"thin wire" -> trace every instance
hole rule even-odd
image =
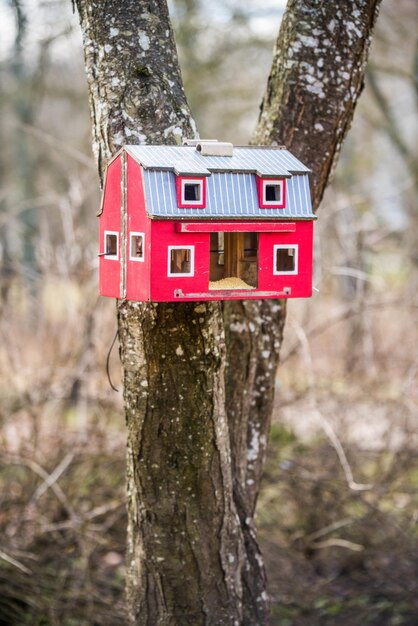
[[[110,386],[115,392],[119,392],[119,390],[113,385],[110,374],[110,359],[113,347],[119,334],[119,330],[116,330],[114,337],[108,352],[106,362],[106,372],[107,376]]]

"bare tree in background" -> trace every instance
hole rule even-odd
[[[121,356],[124,372],[124,394],[128,436],[128,599],[130,623],[144,626],[197,624],[261,626],[267,623],[268,602],[264,569],[253,522],[273,402],[274,383],[286,311],[284,301],[146,304],[119,301],[117,305]],[[310,0],[290,0],[280,29],[267,87],[253,143],[283,143],[312,168],[312,199],[317,209],[351,120],[363,85],[364,69],[380,0],[327,3]],[[102,179],[106,161],[125,143],[176,144],[197,134],[184,92],[166,0],[108,0],[76,0],[81,20],[93,129],[93,146]]]

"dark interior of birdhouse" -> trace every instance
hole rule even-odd
[[[132,234],[131,237],[131,248],[130,255],[132,259],[142,259],[144,250],[143,249],[143,235],[136,235]]]
[[[105,245],[105,254],[108,255],[116,255],[117,253],[117,235],[108,233],[106,234]]]
[[[191,201],[195,202],[201,200],[201,185],[198,183],[185,183],[184,186],[184,201]]]
[[[274,183],[276,184],[266,184],[265,189],[265,200],[269,202],[280,202],[281,200],[281,188],[280,184]]]
[[[189,248],[177,248],[171,250],[170,255],[170,274],[191,274],[191,252]]]
[[[276,249],[276,271],[281,272],[294,272],[296,269],[296,256],[294,247],[284,247]]]
[[[253,289],[257,287],[258,274],[257,270],[258,264],[258,234],[251,232],[216,232],[211,234],[210,245],[210,289],[237,289]]]

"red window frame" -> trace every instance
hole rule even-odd
[[[206,208],[206,177],[196,176],[177,176],[176,179],[177,206],[180,208],[197,209],[202,209]],[[183,187],[186,182],[193,183],[201,183],[201,198],[199,202],[191,202],[184,199],[183,194]]]
[[[278,209],[284,209],[286,206],[286,179],[278,177],[272,178],[263,178],[257,175],[257,191],[258,195],[259,207],[265,209],[273,208]],[[268,184],[274,184],[276,183],[280,183],[282,187],[282,202],[280,203],[273,201],[270,202],[265,200],[265,186]]]

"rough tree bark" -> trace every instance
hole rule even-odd
[[[127,473],[128,487],[128,601],[130,622],[134,624],[240,624],[242,591],[240,570],[245,562],[243,537],[232,496],[229,442],[224,395],[224,337],[221,309],[218,303],[193,303],[149,305],[119,301],[118,308],[120,350],[124,371],[124,395],[128,437]],[[138,2],[134,0],[95,2],[79,0],[77,4],[82,26],[93,126],[93,148],[98,160],[101,177],[107,160],[123,143],[175,143],[196,133],[183,90],[172,31],[165,0]]]
[[[351,124],[356,104],[363,88],[365,69],[373,30],[381,0],[355,0],[351,2],[320,2],[316,0],[289,0],[274,50],[272,66],[265,94],[261,103],[259,120],[251,142],[255,144],[283,144],[311,168],[311,192],[314,211],[318,208],[333,168],[337,162],[343,140]],[[233,471],[234,497],[247,545],[247,554],[251,567],[245,570],[244,583],[261,595],[265,580],[260,567],[261,562],[253,532],[249,538],[245,521],[253,519],[262,474],[274,397],[274,386],[286,315],[286,301],[261,301],[225,302],[224,314],[227,354],[226,381],[226,403],[230,432]]]
[[[128,606],[130,623],[142,626],[226,625],[231,626],[261,626],[267,623],[267,599],[264,570],[255,535],[253,517],[259,487],[273,399],[274,382],[285,316],[284,302],[201,303],[147,305],[119,301],[118,308],[120,352],[123,365],[125,411],[128,430]],[[313,168],[313,204],[318,205],[360,93],[371,32],[379,2],[368,0],[332,3],[315,0],[290,0],[280,31],[254,143],[284,143]],[[183,90],[172,31],[165,0],[76,0],[82,26],[93,130],[93,147],[102,177],[105,161],[124,143],[175,143],[197,134]]]
[[[363,88],[365,69],[373,30],[381,0],[354,0],[350,2],[321,2],[317,0],[289,0],[274,50],[272,67],[260,109],[258,124],[252,139],[253,144],[283,144],[311,168],[311,192],[314,211],[318,208],[333,169],[337,162],[343,140],[349,129],[357,102]],[[227,410],[230,424],[232,456],[236,466],[233,476],[239,481],[250,515],[254,510],[259,489],[274,394],[274,383],[286,314],[285,301],[266,301],[225,302],[224,311],[226,329],[228,360],[226,383]]]

